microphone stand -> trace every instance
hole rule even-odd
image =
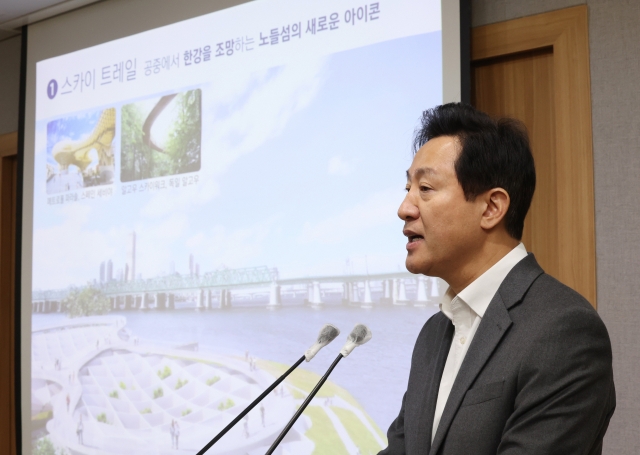
[[[297,362],[282,375],[258,397],[250,404],[233,420],[195,455],[203,455],[220,439],[262,400],[271,392],[294,370],[306,359],[304,354]]]
[[[339,354],[327,371],[317,384],[294,415],[268,450],[265,455],[271,455],[280,443],[311,401],[328,378],[331,373],[340,360],[345,356]]]

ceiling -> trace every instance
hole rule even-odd
[[[1,40],[20,34],[20,27],[81,7],[100,0],[0,0],[0,40]]]

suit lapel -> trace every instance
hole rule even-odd
[[[533,254],[529,253],[529,255],[517,264],[507,276],[489,305],[474,336],[473,340],[457,375],[443,412],[437,431],[429,452],[423,452],[432,455],[437,454],[465,395],[512,323],[508,309],[520,300],[536,278],[543,272],[535,260]]]
[[[487,361],[512,322],[498,292],[486,312],[478,328],[456,378],[446,404],[429,454],[436,454],[467,391]]]
[[[447,357],[451,346],[454,332],[454,326],[448,318],[443,317],[438,327],[438,333],[436,339],[438,340],[436,360],[431,365],[425,376],[423,397],[425,397],[425,403],[420,416],[420,422],[417,427],[421,430],[418,434],[415,453],[418,454],[425,454],[429,453],[431,444],[433,423],[440,381],[442,376]]]

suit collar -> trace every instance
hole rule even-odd
[[[523,244],[519,244],[460,292],[457,297],[461,300],[479,316],[483,317],[493,297],[511,270],[522,260],[527,257],[527,252]],[[450,288],[442,299],[441,309],[446,310],[455,296]]]
[[[543,273],[542,269],[538,265],[533,254],[529,253],[529,255],[518,263],[507,276],[491,301],[474,337],[456,378],[445,407],[432,445],[429,454],[435,455],[444,441],[445,437],[465,395],[512,323],[508,310],[523,298],[526,292],[537,277]]]
[[[497,291],[501,296],[507,310],[520,301],[531,285],[544,271],[538,264],[533,253],[528,253],[528,255],[517,264],[506,277]]]
[[[446,361],[452,342],[454,331],[454,326],[448,318],[442,317],[437,327],[437,334],[436,338],[439,342],[435,361],[431,363],[428,373],[425,378],[423,395],[425,399],[423,412],[420,414],[418,428],[419,428],[418,437],[415,441],[416,447],[410,453],[425,454],[429,453],[432,437],[432,428],[440,382]]]

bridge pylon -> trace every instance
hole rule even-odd
[[[370,285],[370,281],[366,280],[364,283],[364,298],[363,302],[361,306],[363,308],[371,308],[373,307],[372,302]]]
[[[310,291],[310,295],[309,302],[312,306],[316,307],[320,307],[322,304],[321,291],[320,284],[318,281],[314,281],[310,287],[309,289]]]
[[[428,302],[426,288],[426,276],[419,276],[417,279],[418,283],[417,284],[417,292],[416,299],[413,306],[420,307],[425,307]]]
[[[146,293],[142,293],[140,297],[141,297],[141,299],[139,309],[141,311],[145,311],[148,309],[147,300],[147,295]]]
[[[274,309],[282,307],[281,294],[281,288],[279,284],[275,281],[273,281],[270,287],[269,302],[267,306],[268,309]]]
[[[439,283],[437,278],[435,277],[430,277],[431,283],[431,294],[430,292],[431,297],[435,297],[436,298],[440,297],[439,287]]]
[[[351,296],[350,302],[354,304],[359,304],[360,302],[359,289],[358,283],[354,282],[350,283],[351,287]]]
[[[410,302],[409,301],[406,295],[406,289],[405,280],[403,279],[399,279],[398,294],[397,300],[396,300],[395,304],[400,305],[406,305]]]
[[[393,281],[389,279],[387,279],[382,282],[383,286],[383,296],[381,299],[381,303],[386,304],[392,303],[393,299],[392,294]]]
[[[199,289],[197,292],[197,296],[196,311],[202,311],[206,309],[205,293],[204,289]]]

